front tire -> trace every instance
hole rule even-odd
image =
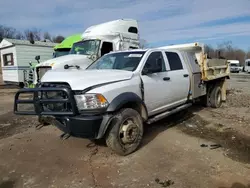
[[[136,110],[130,108],[126,108],[121,110],[115,115],[110,128],[106,137],[106,143],[109,148],[110,148],[119,155],[124,156],[128,155],[137,150],[141,143],[143,135],[143,123],[142,119],[140,115]]]

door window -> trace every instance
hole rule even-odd
[[[101,50],[101,56],[102,56],[110,52],[111,51],[113,51],[113,43],[109,42],[103,42]]]
[[[165,72],[166,70],[165,64],[162,53],[160,52],[152,52],[149,56],[145,64],[142,72],[146,73],[150,73]]]
[[[169,62],[170,70],[173,71],[178,70],[182,70],[183,68],[182,63],[178,54],[174,52],[165,52]]]

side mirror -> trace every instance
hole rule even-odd
[[[142,70],[142,75],[153,74],[154,73],[161,72],[162,68],[161,70],[161,67],[156,67],[152,68],[149,69],[145,68]]]
[[[149,74],[149,70],[144,68],[142,71],[142,75],[146,75]]]
[[[35,55],[35,60],[39,61],[40,59],[40,55],[36,56]]]

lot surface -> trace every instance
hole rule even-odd
[[[145,135],[141,149],[126,157],[117,156],[102,143],[96,145],[89,140],[70,137],[67,141],[59,139],[61,132],[52,126],[45,127],[36,131],[37,117],[16,116],[12,114],[13,106],[13,98],[15,89],[0,89],[0,188],[29,187],[59,187],[86,188],[91,187],[95,188],[126,187],[150,187],[154,188],[163,187],[158,181],[166,181],[165,186],[176,188],[208,188],[250,188],[250,77],[242,74],[237,74],[228,82],[228,101],[219,109],[203,108],[197,105],[179,114],[172,116],[157,123],[146,127]],[[214,149],[210,148],[210,144],[219,144],[223,147]],[[207,147],[201,147],[202,144],[207,145]]]

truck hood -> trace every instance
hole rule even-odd
[[[89,56],[83,55],[70,54],[66,55],[59,57],[47,60],[47,61],[42,62],[35,67],[48,66],[52,66],[52,69],[59,68],[64,68],[64,65],[68,64],[69,65],[78,65],[83,69],[87,68],[93,61],[92,60],[87,57]]]
[[[44,82],[66,82],[71,86],[72,90],[84,90],[90,87],[94,87],[105,84],[131,79],[133,75],[133,72],[120,70],[78,70],[74,68],[69,68],[71,69],[64,70],[60,69],[56,69],[49,71],[43,76],[41,81]]]

